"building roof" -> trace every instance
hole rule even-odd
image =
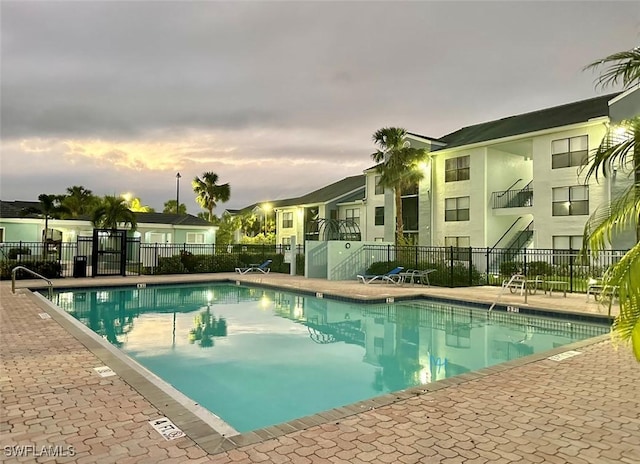
[[[351,176],[306,194],[299,197],[277,200],[273,200],[251,204],[243,208],[233,210],[229,209],[224,212],[235,215],[250,212],[257,207],[267,203],[274,209],[290,206],[299,205],[316,204],[323,203],[338,199],[343,200],[344,196],[357,190],[362,188],[362,198],[364,198],[364,191],[366,180],[366,176],[362,174]],[[349,199],[354,196],[350,194]]]
[[[609,109],[608,102],[619,94],[619,92],[589,99],[508,117],[492,121],[465,127],[442,137],[438,140],[446,143],[446,147],[436,149],[445,149],[517,135],[588,121],[590,119],[609,115]]]
[[[431,141],[433,142],[442,143],[441,139],[436,138],[419,134],[414,132],[407,132],[407,135]]]
[[[25,211],[30,208],[39,208],[40,203],[36,201],[13,201],[9,202],[0,200],[0,218],[34,218],[39,217],[33,213],[26,213]]]
[[[362,189],[363,193],[362,197],[364,198],[364,191],[366,180],[366,176],[362,174],[345,178],[341,180],[299,197],[282,200],[275,202],[271,202],[275,208],[280,207],[298,205],[323,203],[340,198],[358,189]]]
[[[211,226],[211,224],[200,218],[189,214],[183,215],[153,212],[151,213],[135,212],[136,221],[140,224],[166,224],[188,226]],[[29,208],[39,209],[40,205],[39,201],[4,201],[0,200],[0,218],[38,218],[38,214],[30,213],[25,214],[25,210]],[[83,216],[84,217],[73,218],[73,220],[81,220],[90,221],[89,217]]]

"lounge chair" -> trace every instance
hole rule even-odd
[[[364,284],[368,284],[377,281],[382,281],[380,282],[399,284],[402,280],[400,274],[404,269],[404,267],[399,266],[385,274],[371,275],[357,275],[357,279]]]
[[[239,268],[241,267],[235,268],[235,271],[240,274],[244,274],[255,271],[260,272],[266,274],[270,272],[270,267],[269,267],[273,260],[269,259],[263,263],[259,265],[255,264],[251,264],[249,267]]]
[[[419,282],[424,285],[430,286],[429,278],[429,274],[437,271],[437,269],[430,269],[424,270],[414,269],[410,269],[400,274],[403,283],[409,283],[413,284]]]

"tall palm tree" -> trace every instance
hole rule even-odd
[[[614,233],[632,226],[636,227],[638,241],[619,262],[611,266],[606,272],[603,279],[603,285],[619,287],[619,296],[620,312],[614,323],[613,330],[614,337],[623,342],[630,341],[635,358],[640,362],[640,148],[638,144],[640,137],[640,115],[621,122],[617,127],[610,127],[602,142],[592,155],[586,176],[587,182],[593,175],[597,179],[599,173],[606,177],[616,167],[620,167],[618,173],[627,171],[633,176],[633,181],[629,187],[614,198],[610,203],[599,208],[589,219],[585,227],[583,252],[591,251],[595,253],[605,248]],[[640,83],[640,46],[631,50],[613,54],[588,65],[585,69],[594,69],[607,65],[597,80],[597,84],[603,87],[621,82],[624,88],[628,89]]]
[[[67,214],[68,214],[68,209],[61,202],[61,195],[45,194],[41,194],[37,197],[40,203],[37,207],[30,207],[23,210],[22,214],[36,214],[42,216],[45,222],[42,239],[43,243],[46,242],[48,235],[48,224],[50,219],[58,219]]]
[[[406,129],[394,127],[381,128],[373,134],[373,141],[378,147],[377,151],[371,155],[372,159],[379,164],[376,169],[380,175],[380,185],[394,189],[396,212],[396,244],[404,243],[404,229],[401,191],[416,184],[424,177],[424,173],[418,166],[418,162],[423,162],[429,158],[428,149],[411,147],[407,137]]]
[[[92,191],[82,186],[73,186],[66,189],[67,194],[62,197],[62,205],[68,209],[68,216],[72,218],[76,218],[83,215],[89,214],[95,207],[98,201],[97,197],[93,195]]]
[[[196,195],[196,201],[202,208],[207,210],[209,214],[209,222],[213,222],[213,211],[218,202],[225,202],[229,200],[230,196],[230,187],[229,183],[218,185],[217,183],[219,179],[218,174],[211,172],[205,172],[201,180],[197,175],[192,182],[193,191]]]
[[[95,227],[106,229],[117,230],[119,225],[126,226],[128,223],[131,227],[131,230],[135,230],[137,223],[135,215],[127,206],[126,200],[121,197],[113,196],[105,196],[99,206],[92,212],[92,222]]]

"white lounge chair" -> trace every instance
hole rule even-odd
[[[269,267],[273,260],[269,259],[263,263],[259,265],[250,265],[249,267],[239,268],[241,267],[235,268],[235,271],[240,274],[244,274],[255,271],[260,273],[266,274],[270,272],[270,267]]]
[[[399,266],[385,274],[371,275],[357,275],[357,279],[364,284],[369,284],[376,281],[398,284],[401,282],[402,278],[400,274],[404,267]]]

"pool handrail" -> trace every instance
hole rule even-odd
[[[24,266],[17,266],[11,271],[12,275],[12,284],[11,288],[13,293],[15,294],[15,279],[16,281],[15,275],[18,270],[22,270],[27,272],[41,279],[45,280],[48,286],[48,298],[51,299],[53,295],[53,285],[52,281],[41,275]]]

